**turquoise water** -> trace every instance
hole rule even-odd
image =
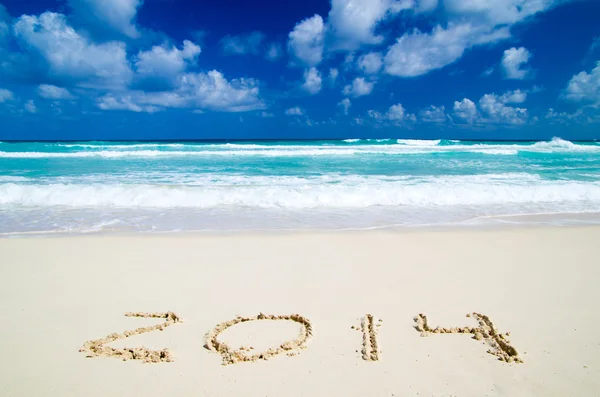
[[[384,140],[220,143],[173,142],[169,143],[72,142],[68,143],[0,143],[0,234],[65,232],[80,233],[101,231],[136,232],[160,231],[288,229],[333,229],[444,225],[476,225],[488,223],[507,215],[560,214],[574,215],[600,212],[600,143],[573,143],[556,138],[548,142],[491,142]]]

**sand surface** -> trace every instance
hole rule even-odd
[[[4,319],[0,332],[0,396],[430,396],[600,396],[600,227],[564,227],[485,231],[445,231],[252,234],[221,236],[192,235],[168,236],[106,236],[0,239],[0,309]]]

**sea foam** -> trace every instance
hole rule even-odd
[[[600,183],[569,182],[503,177],[472,176],[464,177],[425,178],[421,180],[372,180],[361,183],[351,178],[333,183],[320,183],[298,180],[282,183],[275,178],[269,182],[263,178],[260,184],[213,184],[201,186],[190,186],[106,184],[78,185],[71,184],[27,185],[8,183],[0,185],[0,206],[45,207],[59,206],[78,207],[163,208],[187,208],[242,207],[291,209],[318,208],[366,208],[374,206],[403,206],[422,207],[468,205],[488,206],[493,205],[551,203],[587,203],[600,210]]]

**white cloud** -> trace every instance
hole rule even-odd
[[[425,74],[448,65],[461,58],[465,51],[475,46],[498,42],[511,37],[511,27],[526,20],[537,13],[545,11],[568,0],[444,0],[444,7],[448,21],[446,28],[438,25],[430,33],[423,33],[417,30],[403,35],[389,50],[385,57],[385,71],[392,75],[404,77],[412,77]]]
[[[275,61],[282,57],[283,51],[280,44],[278,43],[271,43],[265,55],[267,59],[271,61]]]
[[[420,111],[419,114],[419,119],[425,122],[437,123],[441,123],[446,121],[445,107],[443,106],[437,107],[432,105],[427,108]]]
[[[37,108],[33,100],[29,100],[25,103],[24,107],[26,111],[32,114],[38,113],[37,112]]]
[[[300,116],[304,115],[304,110],[297,106],[295,107],[289,108],[285,110],[285,115],[292,116]]]
[[[513,47],[504,51],[501,63],[506,79],[516,79],[520,80],[525,79],[529,75],[531,71],[523,68],[529,61],[531,57],[531,53],[524,47],[517,48]]]
[[[335,83],[339,74],[339,72],[337,68],[330,68],[329,73],[329,78],[332,83]]]
[[[142,4],[144,0],[69,0],[70,5],[78,16],[82,18],[89,23],[96,21],[104,27],[108,27],[125,35],[131,38],[138,38],[140,34],[137,29],[134,22],[138,9]]]
[[[12,91],[5,89],[0,88],[0,103],[3,103],[8,101],[14,99],[14,95],[13,95]]]
[[[176,88],[170,91],[155,92],[133,91],[126,92],[119,95],[114,94],[104,96],[98,100],[98,106],[103,109],[120,109],[142,112],[151,112],[166,108],[182,108],[231,112],[239,112],[264,109],[265,105],[260,98],[257,82],[252,79],[236,79],[228,81],[220,72],[214,70],[207,73],[185,73],[178,77]]]
[[[54,76],[76,80],[82,85],[99,86],[121,86],[128,83],[132,74],[128,63],[125,44],[121,42],[109,42],[101,44],[94,44],[82,36],[69,26],[64,15],[49,12],[45,12],[38,17],[26,15],[20,17],[14,25],[15,34],[31,48],[37,51],[47,62],[49,66],[49,73]]]
[[[471,23],[490,26],[505,25],[512,25],[521,22],[537,13],[545,11],[559,4],[564,2],[564,0],[444,0],[444,6],[446,11],[451,19],[460,19],[469,21]]]
[[[130,95],[128,95],[117,97],[111,94],[108,94],[98,99],[97,105],[100,109],[107,110],[124,110],[136,112],[142,112],[153,113],[160,110],[158,107],[150,105],[141,105],[136,102],[140,99],[139,98],[135,98]]]
[[[445,29],[440,26],[435,27],[431,33],[423,33],[416,29],[410,33],[406,33],[398,39],[396,43],[390,47],[384,59],[386,72],[392,75],[404,77],[413,77],[425,74],[433,70],[439,69],[454,62],[460,58],[469,44],[473,30],[471,26],[466,24],[452,25]]]
[[[411,8],[414,4],[412,0],[332,0],[328,21],[333,38],[333,50],[346,50],[350,51],[358,49],[362,45],[371,45],[380,44],[383,40],[383,36],[375,34],[375,29],[379,22],[391,15],[395,14],[404,9]]]
[[[270,118],[274,117],[274,114],[272,113],[263,111],[263,112],[260,113],[260,116],[264,118]]]
[[[575,75],[570,79],[563,95],[567,99],[571,101],[587,103],[594,107],[600,107],[600,61],[598,61],[590,73],[583,71]]]
[[[434,10],[438,7],[438,0],[417,0],[416,9],[417,12],[430,12]]]
[[[140,51],[135,59],[135,64],[137,72],[139,78],[154,78],[172,80],[176,78],[180,73],[184,72],[189,65],[196,65],[198,57],[201,52],[201,47],[190,41],[184,40],[182,49],[181,50],[173,46],[169,48],[165,46],[155,46],[147,51]]]
[[[485,94],[479,101],[477,107],[471,99],[465,98],[461,101],[454,101],[453,116],[467,123],[475,123],[511,124],[518,125],[527,123],[528,119],[528,109],[510,106],[507,106],[508,103],[523,103],[526,99],[526,93],[519,90],[514,91],[509,91],[500,96],[493,94]]]
[[[402,104],[399,103],[394,105],[390,106],[386,113],[383,114],[379,112],[374,110],[370,110],[367,112],[370,117],[376,120],[381,121],[390,121],[397,124],[407,121],[416,121],[416,116],[413,114],[407,113],[405,109]]]
[[[310,66],[315,66],[322,62],[324,46],[324,35],[325,29],[323,20],[320,15],[316,14],[312,17],[304,20],[297,24],[289,34],[288,48],[291,54],[301,63]]]
[[[415,120],[415,116],[411,114],[407,114],[401,103],[390,106],[387,113],[387,117],[389,120],[396,121],[412,120],[413,121]]]
[[[474,102],[467,98],[464,98],[460,101],[454,101],[453,114],[454,116],[468,123],[472,123],[479,118],[479,113],[476,106]]]
[[[339,102],[337,106],[341,108],[343,111],[345,115],[347,115],[351,106],[351,102],[350,99],[346,98],[345,98]]]
[[[344,62],[343,60],[342,66],[344,70],[348,70],[354,67],[355,55],[355,53],[354,52],[350,52],[352,53],[348,53],[344,58]]]
[[[600,115],[594,112],[586,112],[582,109],[578,109],[578,110],[572,113],[564,112],[556,112],[554,109],[550,108],[547,113],[545,117],[550,123],[555,124],[571,124],[576,123],[580,124],[585,123],[593,123],[600,122]]]
[[[367,82],[364,78],[360,77],[359,78],[355,78],[351,84],[345,86],[342,92],[344,95],[348,95],[354,97],[358,97],[368,95],[372,92],[374,86],[374,82]]]
[[[527,92],[526,92],[519,89],[512,91],[508,91],[501,96],[499,97],[499,101],[505,104],[517,104],[525,102],[527,98]]]
[[[365,72],[367,74],[374,74],[378,73],[382,66],[383,62],[381,53],[377,52],[372,52],[367,54],[363,55],[358,59],[357,64],[358,68]]]
[[[42,98],[56,100],[69,100],[75,98],[67,89],[60,87],[52,85],[44,84],[38,85],[38,93]]]
[[[322,80],[321,76],[319,72],[316,68],[313,67],[304,71],[304,82],[302,88],[306,91],[314,95],[314,94],[318,93],[321,89],[322,84]]]
[[[482,121],[507,124],[523,124],[527,122],[528,116],[527,109],[507,106],[503,102],[501,98],[494,94],[486,94],[479,100],[479,106],[483,115],[486,116]]]
[[[368,116],[377,120],[382,120],[384,119],[384,115],[380,112],[373,110],[368,110],[367,112]]]
[[[257,31],[249,33],[235,36],[227,35],[220,40],[220,44],[223,52],[229,55],[237,55],[252,54],[256,55],[260,52],[260,47],[265,37],[264,33]]]

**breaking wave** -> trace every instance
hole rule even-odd
[[[196,186],[175,185],[109,184],[93,184],[87,185],[65,184],[33,185],[9,183],[0,184],[0,206],[43,207],[61,206],[76,207],[163,208],[184,208],[243,207],[291,209],[322,208],[365,208],[375,206],[437,207],[463,205],[487,206],[492,205],[549,203],[571,203],[581,207],[600,209],[600,182],[592,183],[569,181],[546,181],[533,176],[507,175],[426,177],[419,180],[398,178],[341,177],[327,183],[319,179],[250,177],[233,184],[231,179],[225,178],[223,182]]]
[[[346,146],[333,144],[313,145],[302,144],[294,145],[229,144],[199,145],[171,144],[108,145],[80,144],[61,145],[67,149],[82,148],[86,150],[64,151],[0,151],[0,158],[88,158],[93,157],[111,159],[131,157],[149,158],[154,157],[237,156],[291,157],[375,155],[403,155],[437,153],[470,153],[494,155],[516,155],[521,152],[546,153],[600,153],[600,146],[592,144],[577,144],[554,137],[553,141],[530,144],[464,144],[456,143],[441,145],[441,140],[399,140],[394,144],[376,144],[364,143]],[[358,142],[353,139],[346,142]]]

